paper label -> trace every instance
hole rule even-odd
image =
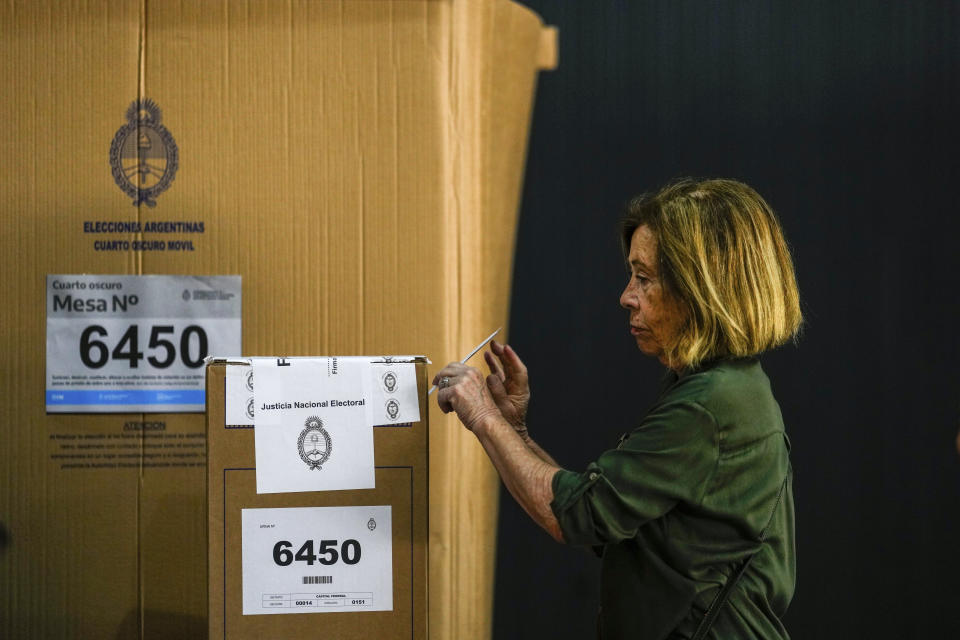
[[[203,412],[205,408],[204,357],[241,353],[241,278],[237,276],[210,276],[47,275],[46,410],[50,412],[91,413],[168,412]]]
[[[234,365],[228,365],[225,369],[225,425],[240,426],[254,426],[254,371],[252,366]]]
[[[335,357],[289,359],[255,358],[251,360],[255,383],[254,408],[257,493],[269,493],[374,488],[375,482],[369,363],[361,359],[342,359]]]
[[[419,396],[416,375],[416,365],[410,361],[412,356],[397,356],[393,357],[377,356],[365,357],[349,356],[339,358],[340,362],[357,360],[369,363],[368,377],[370,381],[371,417],[375,426],[399,425],[420,421]],[[225,394],[225,425],[238,426],[254,426],[254,372],[251,366],[233,365],[226,368]],[[398,362],[384,362],[384,360],[409,360]],[[303,358],[291,358],[287,360],[293,362]]]
[[[417,385],[415,363],[371,363],[369,373],[373,390],[372,418],[375,425],[385,425],[415,422],[420,421],[419,406],[419,397]]]
[[[393,607],[392,534],[391,506],[375,506],[250,509],[242,509],[242,583],[244,615],[357,611],[391,611]]]

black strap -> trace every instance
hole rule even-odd
[[[711,604],[691,640],[702,640],[713,625],[723,606],[731,593],[755,556],[756,552],[745,559],[737,570],[730,578],[722,588]]]
[[[737,584],[746,571],[754,557],[759,553],[759,549],[744,560],[723,586],[708,608],[691,640],[703,640],[706,636]],[[761,547],[774,516],[790,477],[791,471],[788,467],[788,472],[782,483],[768,521],[761,533],[759,540]]]

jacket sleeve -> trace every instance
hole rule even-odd
[[[698,403],[684,401],[665,404],[655,408],[618,448],[604,453],[582,473],[561,470],[554,475],[552,482],[554,497],[551,507],[560,525],[565,540],[568,544],[601,545],[635,537],[640,526],[667,513],[679,502],[700,503],[718,462],[719,432],[715,418]]]

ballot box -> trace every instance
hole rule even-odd
[[[301,389],[284,383],[272,398],[253,389],[264,389],[271,361],[217,360],[207,366],[207,513],[209,616],[209,639],[280,638],[310,637],[323,629],[323,636],[341,639],[422,639],[427,633],[428,414],[426,404],[427,375],[425,358],[371,358],[280,359],[277,370],[297,377]],[[369,374],[365,391],[354,381],[331,391],[326,382],[343,374],[353,363],[360,376]],[[254,414],[266,420],[269,414],[284,413],[275,424],[254,428]],[[303,363],[322,373],[313,377],[296,367]],[[367,488],[310,490],[317,487],[362,486]],[[377,424],[359,424],[366,411]],[[293,427],[287,438],[275,430]]]

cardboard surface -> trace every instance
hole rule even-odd
[[[0,138],[3,298],[0,308],[0,441],[0,638],[192,638],[206,635],[204,415],[198,414],[48,415],[44,411],[45,276],[50,273],[241,275],[243,291],[243,350],[244,354],[427,353],[438,366],[459,358],[495,327],[506,325],[516,212],[537,69],[555,61],[555,41],[535,14],[507,0],[346,0],[334,2],[95,0],[73,5],[43,0],[15,0],[0,4],[0,118],[8,133]],[[431,442],[430,631],[433,638],[481,638],[489,636],[497,478],[475,440],[433,406]],[[175,175],[165,190],[138,204],[118,186],[111,163],[112,145],[136,100],[153,100],[177,149]],[[159,230],[124,233],[91,231],[98,222],[163,223]],[[196,453],[149,463],[145,451]],[[184,231],[181,222],[202,223],[203,231]]]
[[[225,425],[224,396],[225,367],[238,365],[210,364],[207,375],[208,403],[207,419],[208,451],[207,480],[208,491],[209,637],[231,639],[270,637],[308,637],[321,628],[332,637],[344,640],[370,638],[422,639],[427,637],[428,442],[427,381],[426,362],[416,365],[422,420],[413,424],[374,426],[376,489],[272,494],[256,494],[254,428]],[[388,505],[392,506],[393,548],[393,610],[380,612],[336,612],[246,616],[242,615],[241,509],[363,505]]]

